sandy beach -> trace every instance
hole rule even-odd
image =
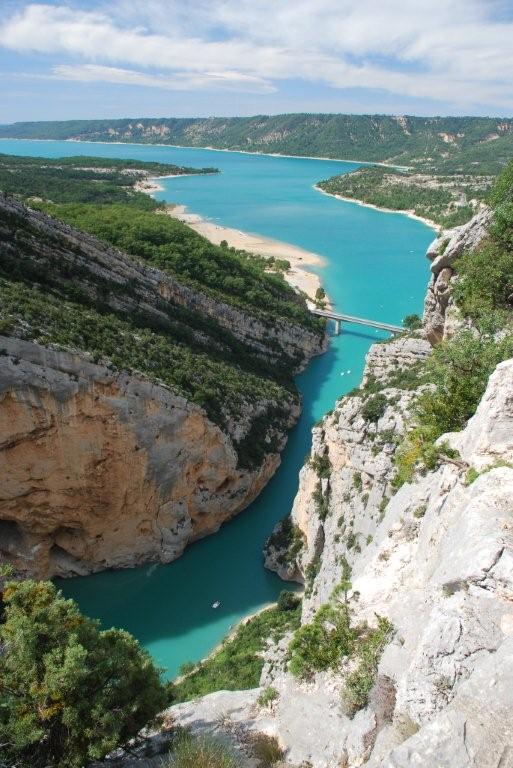
[[[286,280],[295,288],[305,293],[309,298],[313,298],[317,289],[321,286],[320,277],[306,268],[310,266],[322,266],[324,262],[321,256],[293,245],[257,235],[226,227],[205,220],[199,215],[188,212],[183,204],[167,207],[167,214],[178,219],[189,225],[193,229],[213,243],[218,245],[224,240],[230,246],[267,257],[272,257],[288,260],[291,266],[285,276]]]

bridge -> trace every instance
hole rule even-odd
[[[316,308],[310,310],[312,314],[332,320],[335,322],[335,334],[339,335],[342,322],[364,325],[393,333],[400,333],[405,330],[403,327],[381,322],[339,313],[329,310],[318,309]]]

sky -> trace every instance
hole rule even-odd
[[[220,116],[309,112],[372,113],[434,115],[513,115],[513,0],[187,0],[49,0],[40,4],[21,0],[0,0],[0,124],[23,120],[165,116]]]

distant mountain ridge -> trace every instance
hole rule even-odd
[[[513,153],[513,118],[487,117],[432,117],[325,114],[287,114],[274,116],[191,118],[126,118],[120,119],[23,122],[0,126],[0,138],[106,141],[177,145],[343,159],[404,164],[426,172],[497,174]]]

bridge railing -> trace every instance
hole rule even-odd
[[[364,318],[339,313],[329,310],[324,310],[315,308],[310,310],[312,314],[334,320],[335,322],[336,334],[338,335],[340,331],[340,326],[342,322],[353,323],[388,331],[392,333],[400,333],[405,330],[402,326],[398,326],[391,324]]]

